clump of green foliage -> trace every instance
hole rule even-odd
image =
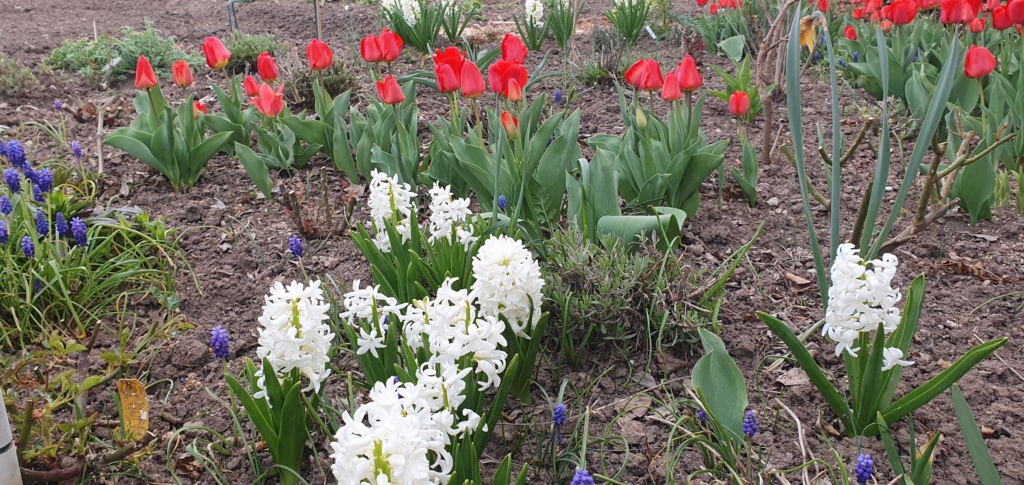
[[[109,35],[103,35],[96,39],[65,40],[51,55],[43,60],[44,64],[55,68],[74,72],[87,78],[102,82],[110,82],[129,77],[134,70],[139,56],[146,55],[159,76],[169,77],[171,67],[174,61],[181,59],[196,67],[202,60],[198,53],[191,53],[178,49],[173,36],[165,36],[153,26],[153,22],[146,18],[144,30],[136,31],[129,27],[124,27],[120,37]]]
[[[286,89],[286,97],[289,103],[306,107],[313,107],[314,97],[313,89],[314,81],[318,81],[323,88],[332,98],[346,91],[357,90],[358,86],[356,78],[346,63],[336,58],[333,65],[329,68],[319,72],[312,71],[308,69],[291,69],[285,81]]]
[[[235,30],[231,35],[226,46],[231,53],[231,58],[225,68],[230,72],[235,74],[255,71],[258,57],[262,52],[267,52],[276,57],[280,54],[282,49],[276,38],[273,34],[250,34]]]
[[[29,68],[12,59],[8,59],[0,54],[0,95],[9,96],[15,96],[23,94],[35,85],[37,81],[35,76]]]

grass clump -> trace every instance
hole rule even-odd
[[[198,53],[191,53],[178,49],[173,36],[165,36],[154,27],[151,20],[145,19],[145,30],[136,31],[129,27],[124,27],[120,37],[105,34],[96,39],[65,40],[51,55],[43,60],[44,64],[59,69],[70,71],[92,80],[100,82],[111,82],[130,77],[135,69],[136,63],[140,55],[146,55],[159,77],[170,77],[170,69],[174,61],[181,59],[196,67],[202,60]]]
[[[0,95],[9,96],[17,96],[23,94],[35,86],[37,80],[35,76],[29,68],[12,59],[6,58],[0,53]]]
[[[346,91],[354,90],[358,87],[356,79],[345,62],[336,59],[330,68],[317,72],[304,68],[289,69],[288,79],[285,80],[287,101],[292,104],[307,107],[312,107],[314,102],[313,85],[315,81],[319,81],[322,86],[332,98]]]
[[[250,34],[239,31],[234,31],[228,40],[226,47],[232,55],[225,69],[234,74],[251,72],[255,72],[258,56],[263,52],[267,52],[276,58],[280,53],[281,47],[274,35],[270,34]]]

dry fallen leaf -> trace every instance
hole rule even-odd
[[[800,367],[795,367],[780,375],[779,378],[775,381],[784,386],[789,387],[802,385],[811,383],[805,372]]]

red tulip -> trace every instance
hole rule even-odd
[[[313,39],[307,46],[306,52],[310,67],[313,71],[320,71],[328,68],[332,65],[333,59],[332,51],[328,45],[318,39]]]
[[[158,82],[154,71],[147,57],[143,55],[138,58],[136,70],[135,89],[148,89],[157,86]]]
[[[998,30],[1005,30],[1011,27],[1014,23],[1009,14],[1007,6],[999,6],[992,10],[992,27]]]
[[[985,76],[992,72],[996,66],[996,59],[988,49],[982,46],[973,45],[969,48],[966,54],[965,61],[965,75],[969,78],[980,78]]]
[[[852,11],[852,18],[856,20],[860,20],[863,19],[864,15],[864,9],[859,7],[858,8],[854,8]]]
[[[956,23],[968,23],[977,17],[982,5],[982,0],[941,0],[940,21],[945,24]]]
[[[464,62],[461,73],[461,79],[462,95],[468,98],[476,98],[482,95],[486,91],[486,86],[478,67],[474,62]]]
[[[508,81],[508,92],[507,97],[510,102],[518,102],[523,99],[523,95],[522,88],[518,81],[514,77]]]
[[[827,12],[829,8],[829,4],[828,0],[818,0],[817,9],[822,12]]]
[[[514,79],[522,86],[527,85],[528,73],[524,66],[503,59],[499,59],[490,65],[488,73],[488,80],[491,91],[497,94],[507,97],[509,96],[509,80]]]
[[[749,112],[750,106],[750,101],[749,97],[745,91],[735,91],[730,95],[729,102],[729,110],[730,114],[737,117],[745,115]]]
[[[940,6],[942,0],[918,0],[917,2],[919,10],[930,10],[936,7]]]
[[[520,37],[510,33],[506,33],[500,46],[503,60],[522,65],[525,61],[528,51],[526,46]]]
[[[684,92],[691,92],[700,88],[703,84],[703,80],[696,66],[695,61],[691,55],[687,54],[677,66],[677,75],[679,79],[680,89]]]
[[[646,91],[653,91],[661,89],[663,81],[659,63],[653,60],[645,60],[643,59],[636,62],[625,74],[626,82],[636,88]]]
[[[508,139],[512,141],[517,140],[520,136],[518,119],[514,117],[506,110],[501,116],[501,122],[507,133]]]
[[[399,35],[384,27],[378,37],[381,54],[381,60],[390,64],[400,57],[404,42]]]
[[[460,78],[455,73],[451,65],[447,64],[440,64],[435,67],[435,72],[438,90],[442,93],[448,93],[456,91],[460,88]]]
[[[205,114],[207,113],[207,105],[200,101],[194,101],[193,106],[194,110],[193,112],[195,120],[199,118],[200,113]]]
[[[434,51],[433,60],[435,65],[439,66],[446,63],[452,67],[453,72],[457,73],[461,73],[463,65],[466,59],[466,55],[456,47],[449,47],[442,51],[439,49]]]
[[[361,40],[360,45],[360,53],[364,61],[370,63],[376,63],[381,61],[382,57],[380,45],[378,37],[373,35],[368,35]]]
[[[189,65],[184,60],[176,60],[172,66],[172,77],[174,84],[183,89],[188,87],[194,83],[194,77]]]
[[[679,79],[675,71],[670,71],[666,77],[662,88],[661,95],[662,99],[669,102],[676,101],[682,98],[682,92],[680,88]]]
[[[882,0],[867,0],[864,2],[863,15],[868,16],[878,12],[883,6]]]
[[[719,0],[719,4],[720,8],[731,8],[735,9],[736,5],[735,0]]]
[[[893,22],[888,19],[885,19],[881,21],[880,26],[884,32],[890,32],[893,26]]]
[[[274,58],[267,52],[263,52],[258,56],[257,65],[258,71],[261,79],[266,82],[274,82],[278,77],[279,73]]]
[[[984,31],[985,25],[985,20],[979,17],[972,20],[969,24],[970,31],[973,33],[979,33]]]
[[[254,106],[265,116],[271,118],[277,117],[282,111],[284,107],[283,95],[284,85],[280,85],[276,93],[269,84],[261,83],[258,88],[257,94],[251,101]]]
[[[1024,0],[1009,0],[1006,7],[1008,15],[1013,22],[1017,24],[1024,24]]]
[[[401,88],[394,77],[390,75],[386,75],[383,81],[378,81],[376,82],[378,93],[384,103],[393,105],[405,101],[405,96]]]
[[[207,65],[212,69],[216,70],[223,69],[227,64],[230,59],[231,54],[224,45],[217,37],[206,37],[201,47],[206,59]]]
[[[696,0],[696,2],[699,7],[703,7],[709,3],[709,0]]]
[[[852,41],[856,41],[858,37],[857,34],[856,29],[852,26],[847,26],[844,30],[845,37],[850,40]]]
[[[713,15],[717,15],[719,11],[719,7],[717,3],[712,3],[709,8],[709,12]]]
[[[918,12],[918,6],[915,0],[894,0],[890,6],[889,15],[890,20],[896,25],[906,25],[913,21]]]
[[[984,9],[988,11],[993,11],[1000,6],[1001,6],[1001,0],[987,0]]]
[[[247,97],[255,97],[258,93],[258,86],[255,80],[251,75],[247,75],[244,80],[242,85],[245,93]]]

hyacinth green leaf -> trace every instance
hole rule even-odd
[[[976,471],[980,480],[981,485],[999,485],[1003,483],[990,454],[970,407],[958,386],[952,385],[952,399],[955,413]]]
[[[735,440],[743,440],[743,418],[748,402],[745,380],[741,371],[729,355],[721,338],[709,331],[699,328],[699,333],[704,349],[705,355],[701,357],[695,365],[692,372],[692,380],[694,387],[702,398],[705,411],[728,430],[731,438]]]
[[[909,353],[909,348],[916,330],[919,319],[924,298],[925,286],[925,279],[923,274],[913,280],[907,292],[907,296],[900,322],[895,331],[887,338],[886,347],[894,347],[900,349],[906,357]],[[888,406],[891,402],[894,395],[904,366],[896,366],[884,373],[881,387],[885,390],[880,401],[880,406]]]

